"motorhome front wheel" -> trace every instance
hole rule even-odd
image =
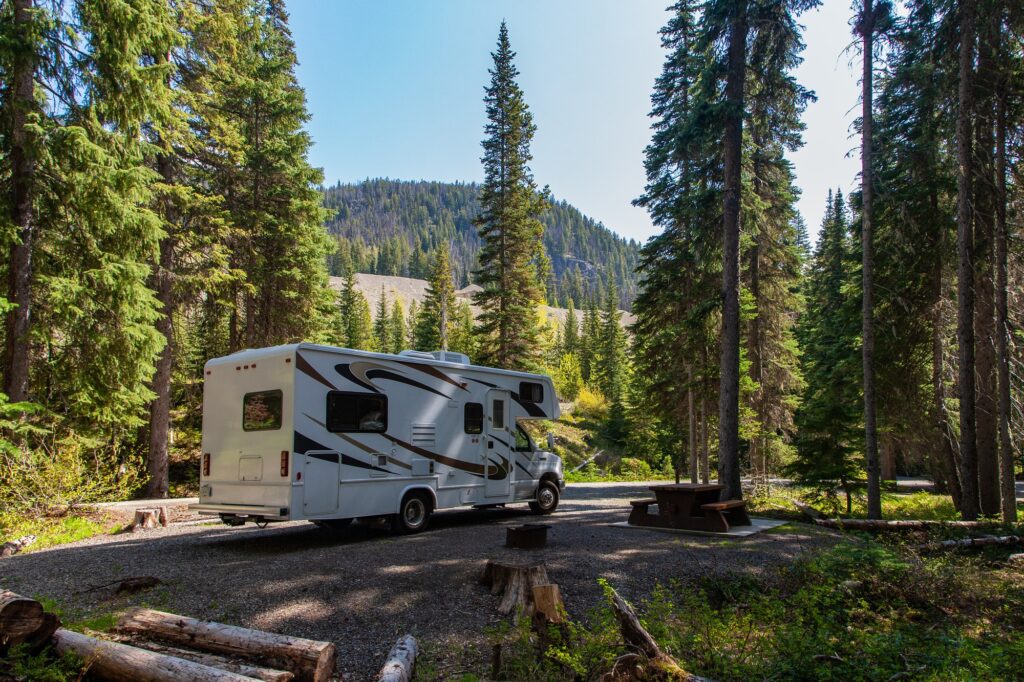
[[[558,487],[550,481],[545,480],[541,482],[538,488],[536,500],[529,503],[530,508],[534,513],[543,514],[550,514],[556,510],[559,502],[559,494]]]

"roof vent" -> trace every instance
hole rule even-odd
[[[422,351],[412,350],[402,350],[399,354],[400,356],[418,358],[422,359],[433,360],[438,359],[431,353]]]
[[[434,359],[445,362],[459,364],[469,365],[470,361],[468,356],[464,354],[455,352],[438,350],[431,353],[430,354]]]

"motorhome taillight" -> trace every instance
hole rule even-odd
[[[204,453],[202,461],[202,473],[205,477],[210,475],[210,467],[211,457],[210,453]]]
[[[289,474],[289,451],[281,451],[280,468],[280,473],[282,477],[287,477]]]

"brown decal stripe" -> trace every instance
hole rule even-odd
[[[350,444],[369,454],[374,455],[384,454],[342,433],[331,433],[333,435],[341,438]],[[386,454],[388,462],[405,469],[411,469],[411,465],[396,459]],[[311,421],[322,428],[326,428],[322,422],[314,418],[307,413],[303,412],[302,414]]]
[[[405,442],[387,434],[383,435],[396,444],[410,451],[437,462],[479,477],[485,477],[485,467],[481,464],[475,464],[466,462],[440,454],[434,453],[414,445]]]
[[[401,364],[412,369],[419,371],[444,381],[465,391],[470,390],[462,383],[458,382],[435,367],[406,361],[397,361]]]
[[[309,363],[300,352],[296,352],[296,367],[302,372],[322,384],[335,391],[336,387],[332,384],[315,369]]]

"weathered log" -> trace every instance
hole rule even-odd
[[[392,648],[384,665],[378,674],[377,682],[412,682],[415,665],[415,661],[419,651],[416,639],[410,635],[405,635],[397,641]]]
[[[140,508],[135,511],[134,520],[131,527],[132,531],[143,529],[150,529],[160,527],[167,527],[168,523],[168,515],[166,505],[152,508]]]
[[[32,544],[37,540],[37,536],[33,535],[28,535],[3,543],[0,547],[0,558],[7,558],[21,551]]]
[[[557,584],[550,584],[546,585],[535,585],[532,589],[532,596],[534,604],[534,618],[540,625],[551,624],[561,624],[564,620],[565,607]]]
[[[44,625],[44,608],[38,601],[21,596],[6,590],[0,590],[0,645],[5,646],[9,644],[21,642],[38,630]]]
[[[271,669],[249,664],[242,661],[223,656],[190,650],[126,636],[118,641],[124,644],[166,655],[187,660],[234,673],[266,682],[289,682],[296,677],[292,672]]]
[[[990,521],[952,521],[930,520],[880,520],[858,519],[815,519],[815,524],[827,527],[849,530],[882,531],[921,530],[946,527],[953,528],[989,528],[1005,526],[1002,522]]]
[[[148,609],[133,609],[124,615],[116,628],[122,632],[134,633],[200,650],[237,656],[263,664],[272,668],[288,670],[295,673],[297,680],[308,682],[324,682],[335,672],[336,651],[333,643],[317,641],[195,619]]]
[[[60,627],[61,623],[59,618],[56,614],[50,613],[44,613],[42,625],[32,633],[17,640],[9,642],[10,645],[18,644],[24,647],[31,653],[35,653],[41,650],[47,646],[54,634]]]
[[[801,512],[803,516],[812,521],[816,521],[824,518],[824,515],[818,510],[811,506],[796,500],[791,500],[792,504]]]
[[[536,586],[550,584],[544,562],[524,563],[507,563],[488,561],[480,580],[481,584],[490,588],[492,594],[504,593],[498,609],[499,614],[507,615],[518,607],[527,616],[532,615],[533,609],[532,587]]]
[[[959,548],[965,548],[985,546],[1011,546],[1024,544],[1024,536],[994,536],[990,535],[976,538],[969,538],[926,543],[918,546],[918,550],[926,552],[931,551],[936,551]]]
[[[611,593],[611,604],[626,645],[637,652],[639,656],[625,656],[618,660],[612,670],[602,676],[602,680],[645,679],[652,678],[657,679],[661,676],[686,682],[708,682],[707,678],[696,676],[682,669],[676,661],[662,650],[656,641],[643,626],[634,610],[613,588],[609,588]],[[648,674],[644,669],[644,661],[658,672],[654,675]]]
[[[93,676],[117,682],[177,682],[181,680],[189,680],[195,682],[255,682],[255,678],[127,645],[99,639],[60,628],[53,636],[54,648],[58,655],[72,654],[83,660],[88,670]]]

